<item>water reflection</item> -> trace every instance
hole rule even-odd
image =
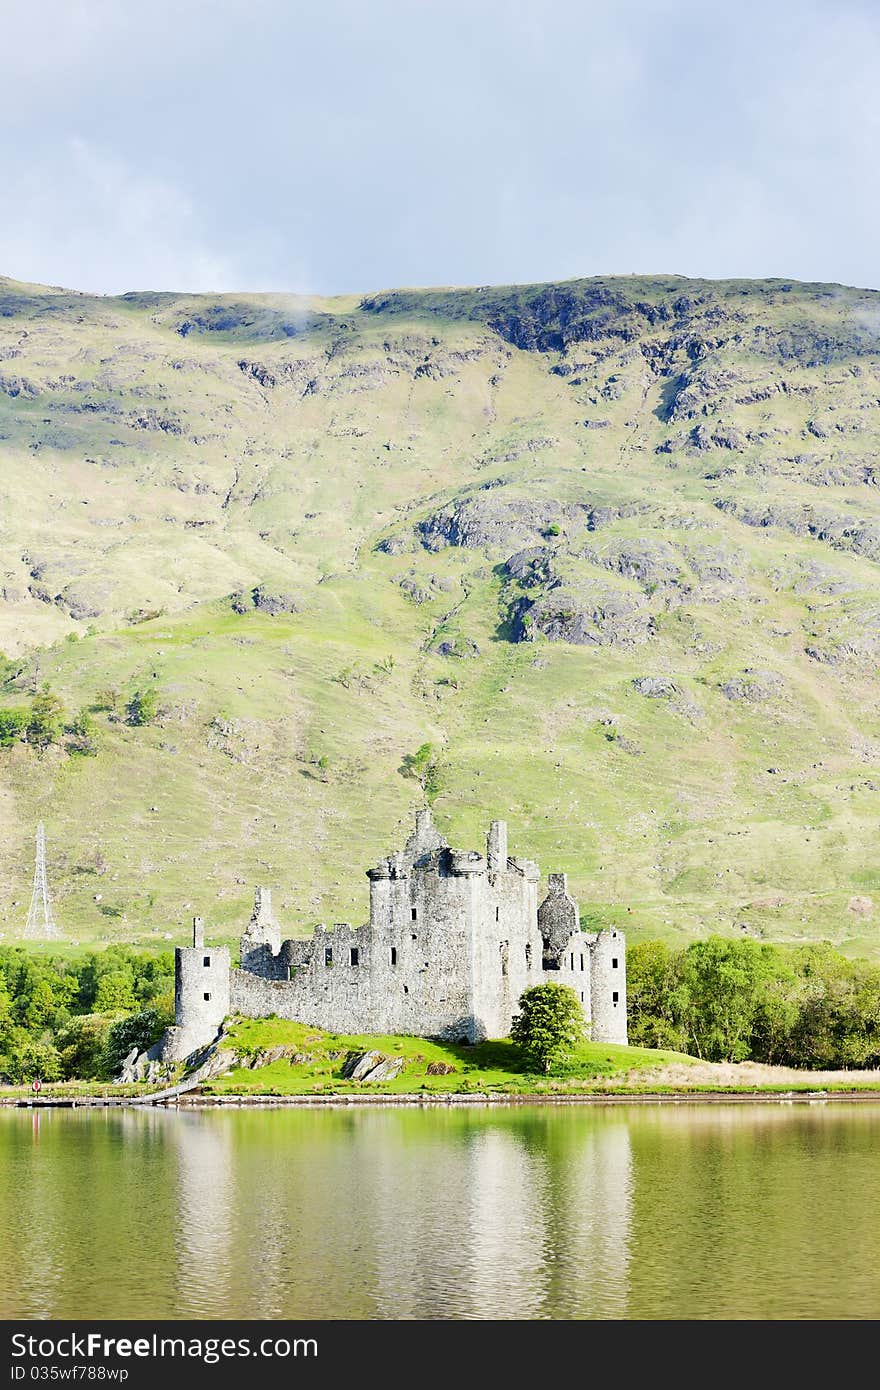
[[[643,1317],[877,1316],[880,1306],[874,1273],[879,1252],[880,1106],[686,1108],[464,1110],[345,1110],[0,1112],[0,1317],[622,1318]]]

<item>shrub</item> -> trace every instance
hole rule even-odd
[[[27,712],[21,709],[0,710],[0,747],[10,747],[22,737],[27,721]]]
[[[137,727],[152,723],[157,716],[159,696],[158,692],[153,686],[134,692],[126,707],[126,720],[129,725]]]
[[[64,710],[61,701],[51,690],[47,683],[34,698],[25,725],[25,737],[27,742],[40,750],[44,750],[59,739],[62,731]]]

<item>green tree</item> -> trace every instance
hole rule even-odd
[[[103,973],[98,979],[94,1002],[94,1012],[99,1013],[121,1012],[136,1009],[137,1003],[134,992],[134,977],[131,969],[120,969]]]
[[[70,736],[69,751],[74,754],[85,756],[93,756],[97,754],[97,724],[88,709],[84,707],[78,713],[68,726],[67,731]]]
[[[136,1047],[140,1052],[150,1047],[159,1040],[166,1029],[173,1021],[173,1016],[162,1010],[152,1007],[141,1010],[115,1022],[109,1029],[103,1056],[104,1074],[114,1077],[119,1071],[126,1056]]]
[[[433,804],[442,789],[437,751],[431,743],[425,742],[415,752],[404,756],[399,771],[403,776],[417,780],[423,791],[428,805]]]
[[[38,1077],[46,1081],[54,1081],[61,1078],[62,1072],[60,1055],[57,1049],[47,1037],[32,1038],[24,1029],[18,1029],[10,1040],[0,1060],[0,1072],[14,1084],[21,1084]]]
[[[627,986],[628,1034],[631,1045],[686,1051],[688,1038],[681,1021],[687,1010],[687,992],[680,979],[681,952],[675,952],[662,941],[651,940],[634,944],[627,951]]]
[[[6,709],[0,711],[0,747],[10,747],[21,738],[28,721],[27,712],[21,709]]]
[[[554,983],[547,983],[526,989],[519,999],[519,1013],[513,1020],[510,1037],[520,1046],[527,1057],[545,1072],[549,1072],[552,1063],[559,1056],[577,1046],[584,1039],[584,1015],[577,995],[571,987]]]
[[[73,1016],[59,1033],[56,1040],[64,1078],[101,1079],[106,1075],[104,1063],[104,1052],[108,1036],[113,1020],[105,1015],[90,1014]]]
[[[32,701],[25,728],[25,736],[28,743],[43,751],[60,738],[63,725],[64,711],[62,703],[46,682]]]
[[[129,725],[136,726],[141,726],[149,724],[155,720],[159,706],[159,695],[156,687],[146,687],[135,692],[126,706],[126,719]]]

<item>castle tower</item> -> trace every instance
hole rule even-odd
[[[193,947],[178,948],[175,953],[175,1027],[168,1032],[173,1036],[173,1052],[166,1045],[166,1055],[182,1058],[212,1042],[229,1011],[230,1001],[230,952],[228,948],[205,945],[203,918],[195,917],[193,923]]]
[[[625,934],[614,928],[599,933],[590,953],[591,999],[592,1021],[591,1039],[598,1042],[627,1044],[626,959]]]

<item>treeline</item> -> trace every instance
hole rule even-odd
[[[15,1085],[38,1077],[47,1081],[71,1078],[111,1079],[132,1047],[149,1047],[173,1020],[174,963],[171,951],[152,956],[121,945],[75,958],[34,955],[19,947],[0,947],[0,1078]]]
[[[106,712],[111,721],[124,722],[135,727],[153,722],[159,711],[159,692],[152,687],[134,691],[127,699],[111,688],[101,692],[94,703],[75,711],[68,711],[57,695],[46,682],[27,704],[0,707],[0,748],[8,748],[17,743],[24,743],[42,752],[54,744],[62,745],[68,753],[91,756],[98,752],[98,727],[93,715],[100,711]]]
[[[792,947],[713,937],[676,950],[656,940],[637,943],[627,950],[627,973],[629,1041],[634,1045],[673,1049],[710,1061],[756,1061],[808,1069],[873,1068],[880,1066],[880,967],[863,960],[850,960],[826,944]]]

